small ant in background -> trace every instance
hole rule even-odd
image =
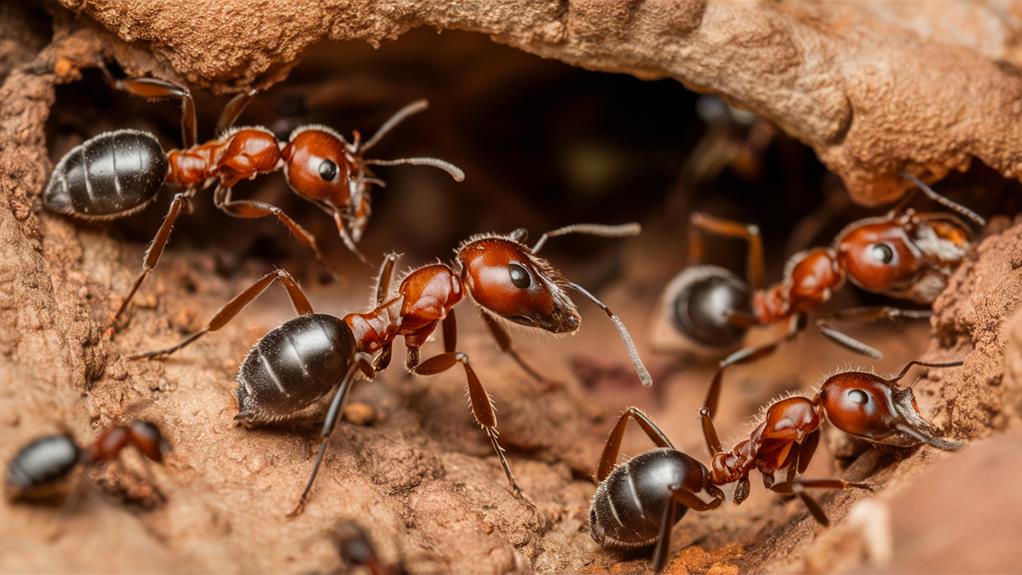
[[[314,236],[276,206],[258,200],[233,200],[232,190],[239,182],[282,170],[292,191],[331,215],[344,245],[362,261],[367,261],[356,247],[370,214],[369,186],[385,184],[374,176],[369,167],[406,164],[432,166],[445,171],[458,182],[464,180],[464,172],[446,161],[425,157],[385,160],[364,158],[364,154],[401,122],[428,107],[426,100],[415,101],[394,114],[364,143],[356,130],[351,142],[329,127],[313,124],[293,130],[287,142],[279,141],[269,129],[261,126],[234,128],[234,123],[255,95],[254,90],[237,95],[223,108],[213,140],[198,144],[196,110],[189,89],[162,80],[150,78],[115,80],[100,66],[114,87],[148,99],[175,98],[182,102],[182,148],[165,151],[152,133],[128,129],[102,133],[73,148],[56,164],[43,194],[43,204],[51,211],[86,220],[110,220],[122,218],[142,210],[154,201],[166,182],[185,188],[176,194],[164,220],[144,255],[142,270],[110,322],[109,334],[149,272],[156,266],[168,242],[175,222],[182,212],[192,213],[192,199],[200,189],[213,188],[213,204],[228,216],[247,219],[275,217],[325,265]]]
[[[321,434],[322,442],[307,484],[291,516],[302,513],[353,379],[358,372],[371,380],[389,365],[394,342],[401,336],[407,349],[405,369],[417,375],[435,375],[460,365],[464,370],[473,416],[484,431],[516,496],[522,496],[498,440],[494,407],[466,353],[458,350],[455,308],[468,294],[477,305],[482,318],[501,351],[508,354],[532,377],[543,382],[543,378],[515,351],[503,321],[556,334],[574,334],[580,327],[581,317],[565,290],[570,288],[601,308],[615,325],[642,384],[648,386],[653,383],[622,320],[584,287],[565,279],[549,262],[537,255],[548,239],[572,233],[614,238],[637,235],[642,229],[635,223],[615,226],[578,224],[544,233],[531,248],[524,243],[528,233],[520,228],[507,235],[486,234],[471,237],[458,247],[454,264],[434,263],[411,270],[401,280],[395,293],[391,284],[397,256],[392,254],[384,260],[376,280],[375,308],[338,317],[316,313],[296,281],[285,270],[272,271],[233,298],[217,312],[205,327],[170,348],[134,355],[132,359],[169,356],[209,332],[219,330],[278,278],[286,289],[298,316],[269,331],[255,344],[239,368],[237,395],[239,409],[236,420],[249,427],[287,420],[337,387],[327,412]],[[444,352],[420,362],[420,349],[439,325],[441,329]]]
[[[156,424],[146,421],[135,421],[128,425],[116,425],[103,432],[92,444],[80,447],[69,433],[44,436],[33,440],[18,451],[8,465],[5,489],[8,500],[14,502],[42,502],[62,498],[66,493],[67,481],[77,467],[98,466],[117,459],[124,448],[132,446],[147,459],[162,464],[164,454],[169,451],[169,446]]]
[[[709,467],[676,448],[654,422],[638,408],[628,407],[612,430],[605,445],[595,477],[599,484],[590,506],[590,530],[594,541],[608,548],[638,548],[656,544],[653,554],[654,571],[660,572],[666,564],[672,527],[690,509],[705,511],[719,507],[726,498],[720,486],[736,483],[732,501],[740,505],[750,493],[749,474],[755,469],[761,473],[765,487],[777,493],[797,495],[820,525],[830,525],[825,512],[805,490],[811,488],[838,489],[854,488],[872,490],[868,484],[833,478],[802,478],[818,446],[824,417],[844,433],[878,444],[907,447],[925,444],[953,452],[963,444],[938,437],[934,429],[919,413],[912,390],[896,385],[913,366],[942,368],[962,366],[962,361],[939,363],[909,361],[897,376],[888,379],[866,372],[841,372],[826,379],[815,398],[796,395],[770,403],[763,411],[760,424],[731,450],[723,450],[707,406],[700,410],[703,433],[711,458]],[[616,465],[628,419],[633,419],[657,447]]]
[[[330,535],[337,550],[343,562],[349,570],[353,567],[365,567],[371,575],[407,575],[407,571],[400,560],[394,564],[387,564],[381,559],[367,534],[359,525],[352,521],[342,521],[336,524]]]
[[[982,228],[986,221],[974,212],[942,196],[909,173],[901,174],[917,187],[886,215],[858,220],[839,233],[831,246],[810,249],[791,256],[785,267],[784,280],[764,288],[764,254],[758,227],[722,219],[699,212],[692,214],[689,235],[689,266],[670,282],[661,299],[661,323],[670,325],[659,330],[657,335],[668,335],[677,347],[703,355],[713,355],[739,345],[750,327],[786,322],[786,331],[779,339],[760,345],[738,349],[721,360],[705,401],[712,415],[716,410],[723,374],[728,366],[751,362],[775,352],[782,344],[795,338],[806,326],[809,312],[827,302],[846,280],[865,290],[913,302],[931,304],[944,289],[951,274],[962,263],[973,240],[973,233],[962,217]],[[816,326],[825,336],[848,349],[875,359],[882,356],[878,350],[834,328],[830,321],[875,321],[885,319],[930,317],[932,311],[881,306],[844,309],[817,319]],[[703,254],[702,232],[748,240],[746,282],[730,271],[717,266],[699,264]],[[908,206],[918,192],[952,212],[918,212]]]

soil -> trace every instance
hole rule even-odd
[[[128,361],[130,353],[164,346],[201,326],[212,311],[273,266],[285,266],[301,278],[317,310],[337,314],[364,306],[371,277],[336,245],[329,256],[340,276],[332,281],[274,226],[226,223],[207,205],[176,230],[175,242],[129,312],[129,322],[112,340],[102,337],[109,315],[133,280],[146,243],[168,199],[126,224],[85,225],[44,212],[38,199],[55,159],[82,135],[137,121],[173,138],[173,108],[146,114],[143,102],[96,112],[88,104],[104,90],[90,67],[104,57],[126,72],[185,79],[223,91],[258,80],[267,85],[290,72],[303,50],[267,56],[265,45],[238,44],[259,57],[225,63],[179,48],[206,28],[168,22],[162,10],[145,19],[115,2],[65,2],[83,15],[55,6],[0,9],[0,412],[0,460],[6,461],[29,439],[65,427],[85,441],[112,423],[143,417],[160,423],[174,449],[163,466],[145,466],[131,453],[123,464],[82,478],[87,488],[81,502],[68,512],[0,503],[0,572],[332,572],[342,568],[329,531],[338,520],[355,520],[366,529],[386,560],[401,559],[411,572],[642,572],[649,554],[601,551],[588,535],[588,504],[595,487],[589,478],[615,416],[629,403],[644,407],[685,452],[704,457],[696,410],[713,370],[708,364],[650,352],[647,335],[660,286],[680,267],[677,226],[654,226],[642,238],[608,247],[600,241],[550,255],[567,275],[594,286],[632,329],[657,380],[653,393],[638,386],[610,324],[598,309],[583,304],[584,328],[570,340],[515,334],[521,351],[554,382],[545,386],[532,381],[496,349],[467,305],[461,313],[459,344],[471,357],[496,404],[502,442],[531,506],[513,497],[485,438],[471,419],[460,374],[413,379],[397,366],[356,388],[347,417],[330,440],[330,451],[305,515],[287,520],[318,445],[319,413],[285,425],[253,431],[235,426],[234,379],[238,363],[257,338],[292,314],[282,292],[270,291],[230,325],[166,361]],[[999,216],[934,306],[934,320],[857,331],[886,353],[875,369],[895,372],[908,358],[965,359],[964,368],[923,371],[914,386],[922,411],[948,436],[970,442],[962,451],[860,449],[832,437],[808,472],[869,481],[875,491],[826,493],[820,497],[835,526],[820,528],[797,502],[766,494],[755,484],[749,501],[711,513],[689,513],[675,530],[668,573],[944,571],[1018,571],[1019,522],[1017,490],[1011,481],[1022,467],[1018,430],[1022,408],[1022,221]],[[406,229],[399,209],[382,209],[364,246],[373,254],[414,242],[406,265],[427,263],[471,233],[526,220],[533,231],[580,219],[579,211],[550,200],[552,217],[473,161],[462,167],[479,177],[475,200],[425,186],[420,191],[470,212],[479,201],[503,213],[494,221],[431,211],[430,225]],[[773,357],[730,374],[718,420],[724,437],[740,437],[756,407],[784,390],[812,388],[837,366],[852,364],[848,354],[808,333]],[[850,182],[880,181],[913,157],[901,155],[910,140],[877,150],[884,160],[843,162],[858,124],[841,145],[794,124],[775,93],[751,106],[806,141]],[[519,81],[548,65],[506,56],[494,69]],[[586,54],[569,55],[493,30],[497,40],[589,66]],[[946,154],[923,161],[936,173],[968,163],[947,143]],[[401,67],[393,61],[349,47],[351,66]],[[497,94],[478,67],[464,66],[475,96]],[[995,47],[949,47],[940,48],[988,64]],[[414,13],[378,20],[409,23],[372,31],[372,38],[388,37],[412,25]],[[1009,151],[989,171],[1018,176]],[[634,455],[648,448],[640,434],[629,434],[625,452]],[[357,84],[367,100],[391,90],[391,85]],[[415,135],[451,149],[440,128]],[[968,153],[983,156],[983,123],[976,130]],[[588,22],[587,3],[577,3],[569,14]],[[477,47],[489,41],[453,35],[453,41]],[[710,1],[702,7],[705,22],[722,6]],[[422,34],[415,44],[394,46],[411,53],[423,46]],[[408,201],[411,210],[433,210],[432,204]],[[455,117],[440,104],[437,123]],[[599,68],[634,69],[607,59]],[[312,230],[333,238],[327,221]],[[1003,134],[1004,118],[985,118]],[[978,206],[990,204],[983,192],[972,194]],[[334,57],[314,50],[307,61]],[[998,74],[1018,80],[1007,64]],[[322,94],[350,93],[329,85]]]

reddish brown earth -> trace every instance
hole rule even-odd
[[[738,54],[719,54],[737,67],[732,78],[697,58],[655,62],[654,41],[637,47],[597,25],[609,10],[593,2],[547,7],[552,25],[544,28],[522,7],[509,19],[424,2],[406,10],[363,10],[364,17],[314,33],[318,11],[281,33],[280,5],[261,6],[260,16],[186,19],[167,8],[142,13],[123,2],[67,2],[114,33],[55,8],[53,40],[31,11],[0,9],[0,426],[0,460],[6,461],[26,440],[65,425],[84,440],[115,421],[145,417],[161,422],[176,451],[153,474],[164,503],[150,491],[136,458],[98,477],[82,504],[59,522],[61,537],[51,543],[57,512],[0,503],[0,572],[329,572],[340,566],[326,531],[337,520],[355,518],[368,529],[385,557],[403,557],[411,572],[638,572],[647,566],[646,556],[601,552],[587,534],[587,508],[594,486],[588,479],[615,414],[630,402],[646,407],[683,450],[703,456],[695,411],[711,372],[704,364],[671,373],[670,358],[646,356],[658,377],[656,397],[633,382],[612,330],[598,310],[584,305],[585,327],[573,340],[518,337],[527,356],[562,385],[540,387],[499,354],[469,313],[462,313],[462,342],[496,401],[502,440],[533,509],[509,495],[500,468],[469,413],[460,375],[413,380],[396,367],[353,394],[377,413],[372,425],[341,424],[307,513],[294,521],[285,520],[318,446],[316,418],[254,433],[234,426],[233,377],[239,360],[260,335],[290,315],[283,295],[272,291],[235,323],[166,362],[130,362],[124,355],[164,345],[201,325],[210,310],[267,270],[264,263],[231,257],[229,246],[184,242],[170,252],[144,289],[124,331],[110,342],[101,337],[109,313],[134,276],[145,242],[124,240],[122,228],[80,225],[42,212],[38,197],[53,163],[46,127],[58,85],[79,79],[79,69],[106,54],[130,72],[181,78],[220,90],[281,79],[308,45],[327,38],[385,39],[419,23],[484,30],[503,42],[591,67],[673,76],[747,104],[808,142],[863,200],[889,196],[870,187],[908,163],[942,173],[977,156],[1008,177],[1018,177],[1017,117],[1018,51],[1012,40],[926,42],[937,26],[922,16],[911,24],[923,34],[910,40],[901,20],[867,32],[860,19],[887,18],[873,9],[812,19],[813,7],[752,7],[748,33],[783,45],[793,37],[830,55],[819,70],[854,70],[854,60],[836,62],[843,46],[868,46],[852,55],[865,61],[882,52],[900,80],[884,92],[850,71],[838,85],[802,66],[781,62],[760,91],[751,82],[763,70]],[[888,355],[876,368],[893,371],[908,358],[965,359],[965,368],[930,373],[914,385],[923,410],[947,435],[971,442],[961,453],[868,450],[842,471],[822,452],[809,474],[839,473],[874,484],[876,492],[824,494],[821,499],[837,525],[820,529],[797,503],[766,495],[756,484],[748,502],[708,514],[690,513],[675,530],[669,572],[728,573],[756,571],[1019,571],[1018,493],[1013,481],[1022,467],[1017,430],[1022,409],[1022,222],[999,219],[938,301],[932,324],[877,328],[868,334]],[[740,437],[746,417],[781,389],[808,388],[850,357],[807,336],[757,366],[733,371],[719,422],[725,437]],[[660,281],[678,261],[648,256],[671,237],[655,233],[625,244],[619,277],[600,292],[642,338]],[[316,283],[308,264],[290,257],[318,309],[334,313],[363,305],[368,277],[355,266],[333,285]],[[692,3],[693,22],[672,24],[698,55],[719,44],[705,38],[743,14],[729,14],[725,2]],[[631,8],[632,31],[679,10],[645,1]],[[906,123],[890,140],[875,140],[892,116]],[[630,455],[647,448],[636,434],[625,444]],[[978,86],[968,102],[961,101],[965,85]],[[819,93],[797,87],[818,80]],[[837,19],[846,33],[829,33]],[[790,81],[805,98],[790,96]]]

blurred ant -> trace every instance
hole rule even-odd
[[[832,246],[809,249],[789,258],[782,281],[764,288],[764,255],[758,228],[700,213],[692,213],[689,234],[689,266],[669,283],[662,299],[663,314],[683,348],[707,355],[738,345],[750,327],[786,322],[786,332],[779,339],[760,345],[738,349],[720,361],[706,403],[712,415],[716,410],[724,370],[729,366],[751,362],[773,353],[778,347],[796,337],[806,326],[808,312],[824,304],[847,280],[864,290],[918,303],[932,303],[945,287],[950,276],[965,257],[974,235],[959,215],[982,227],[986,221],[974,212],[936,193],[912,174],[900,174],[917,187],[884,216],[863,219],[848,225],[836,238]],[[825,336],[848,349],[875,359],[882,357],[880,351],[830,326],[830,320],[863,322],[901,318],[928,318],[932,311],[881,306],[844,309],[818,319],[816,325]],[[698,265],[703,253],[702,232],[748,240],[747,283],[728,270],[713,265]],[[927,197],[953,212],[918,212],[907,206],[920,190]]]
[[[750,493],[749,475],[754,468],[761,472],[765,487],[777,493],[798,495],[816,521],[825,526],[830,525],[826,513],[805,490],[811,488],[872,490],[868,484],[833,478],[802,478],[818,446],[824,414],[839,430],[878,444],[908,447],[925,443],[942,450],[957,450],[961,443],[936,437],[934,429],[919,413],[911,388],[901,388],[896,384],[915,365],[936,368],[961,366],[963,362],[931,363],[910,360],[896,377],[886,379],[869,372],[842,372],[827,379],[814,399],[797,395],[773,402],[763,410],[760,424],[746,438],[727,451],[722,448],[708,408],[700,409],[703,432],[711,457],[709,468],[676,448],[654,422],[637,408],[629,407],[616,423],[605,445],[595,478],[599,483],[590,507],[590,534],[599,545],[612,548],[637,548],[656,544],[653,554],[654,571],[660,572],[666,564],[672,527],[690,509],[705,511],[719,507],[726,497],[719,486],[736,483],[732,502],[740,505]],[[657,448],[615,465],[629,417],[637,423]]]
[[[383,562],[365,531],[353,521],[340,521],[334,528],[330,535],[346,567],[365,567],[371,575],[407,575],[407,571],[401,562],[394,564],[387,564]]]
[[[164,454],[170,449],[157,425],[147,421],[136,421],[128,425],[116,425],[105,431],[90,445],[80,447],[69,433],[45,436],[35,439],[18,451],[8,465],[5,488],[8,500],[14,502],[32,502],[52,500],[64,495],[67,480],[77,466],[97,466],[117,459],[124,448],[132,446],[148,459],[162,464]]]
[[[169,240],[174,223],[183,210],[192,213],[192,199],[200,189],[213,188],[213,205],[229,216],[245,219],[275,217],[301,242],[313,251],[318,261],[324,262],[314,236],[279,208],[263,201],[232,199],[232,190],[239,182],[282,170],[290,188],[299,196],[321,208],[333,218],[344,245],[364,263],[365,259],[356,247],[370,214],[369,185],[385,185],[370,171],[370,166],[407,164],[432,166],[445,171],[458,182],[464,180],[464,173],[454,165],[436,158],[366,159],[363,155],[406,118],[428,108],[425,99],[414,102],[395,113],[364,143],[356,130],[352,143],[328,127],[313,124],[293,130],[288,141],[279,141],[269,129],[261,126],[234,128],[234,123],[255,95],[254,90],[239,94],[226,105],[216,126],[216,139],[198,144],[196,110],[189,89],[155,78],[115,80],[101,67],[115,88],[150,99],[175,98],[182,102],[182,149],[165,151],[152,133],[126,129],[102,133],[73,148],[56,164],[43,194],[43,202],[48,210],[86,220],[113,220],[135,214],[156,199],[165,182],[185,188],[177,193],[143,260],[143,268],[110,322],[110,333],[149,272],[156,266]]]
[[[499,445],[493,404],[465,353],[457,350],[455,308],[467,292],[478,305],[481,316],[501,351],[511,356],[529,375],[542,382],[542,378],[515,350],[502,321],[557,334],[573,334],[580,328],[580,315],[564,288],[571,288],[601,308],[614,323],[643,386],[653,384],[622,321],[608,307],[581,286],[565,279],[549,262],[537,255],[548,238],[574,233],[613,238],[639,234],[639,224],[611,225],[578,224],[547,232],[530,248],[524,244],[528,233],[520,228],[505,236],[490,234],[474,236],[457,247],[454,264],[432,263],[407,272],[393,294],[391,283],[398,255],[389,255],[381,265],[375,288],[375,308],[338,317],[316,313],[296,281],[285,270],[272,271],[229,301],[203,328],[170,348],[139,354],[131,358],[169,356],[208,332],[220,329],[277,278],[287,290],[298,317],[284,323],[262,336],[239,367],[237,396],[239,411],[235,419],[249,428],[290,418],[337,387],[321,430],[322,443],[307,484],[291,516],[302,513],[353,378],[358,371],[371,380],[390,363],[393,341],[402,336],[407,350],[405,368],[416,375],[434,375],[460,365],[464,368],[473,415],[488,437],[515,496],[523,496]],[[444,352],[420,362],[419,350],[440,324],[442,332]]]

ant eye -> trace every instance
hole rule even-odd
[[[851,389],[846,392],[846,397],[852,402],[858,405],[863,406],[867,405],[870,400],[869,395],[865,391],[858,389]]]
[[[870,254],[874,261],[887,265],[892,263],[895,259],[895,252],[889,244],[885,243],[880,243],[878,244],[874,244],[870,249]]]
[[[337,165],[332,161],[328,159],[324,159],[319,165],[318,169],[320,177],[327,182],[331,181],[336,177],[338,170]]]
[[[529,288],[531,284],[531,280],[529,272],[520,264],[512,263],[508,265],[508,270],[511,281],[514,286],[520,289],[525,289]]]

